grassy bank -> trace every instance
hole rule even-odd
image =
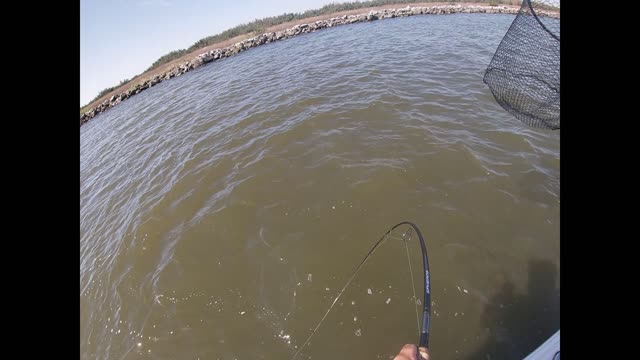
[[[520,5],[521,1],[513,0],[483,0],[471,2],[447,1],[426,1],[418,2],[414,0],[375,0],[364,2],[348,2],[325,5],[321,8],[310,10],[300,13],[289,13],[255,20],[249,23],[239,25],[212,36],[201,39],[188,48],[173,51],[159,58],[144,72],[129,79],[123,80],[117,85],[103,90],[91,101],[80,109],[80,115],[112,96],[120,93],[158,74],[162,73],[179,63],[189,60],[205,50],[226,46],[261,33],[278,31],[305,22],[310,22],[327,19],[337,16],[348,15],[384,8],[414,6],[423,6],[453,4],[498,5]]]

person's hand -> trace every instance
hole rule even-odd
[[[413,344],[405,344],[397,356],[392,360],[430,360],[429,353],[428,349],[423,347],[418,348]],[[420,355],[417,354],[419,350]]]

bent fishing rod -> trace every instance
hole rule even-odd
[[[403,225],[407,225],[411,227],[403,235],[403,239],[409,263],[409,267],[414,295],[414,300],[417,300],[413,279],[413,275],[408,247],[406,243],[406,236],[410,237],[413,230],[419,238],[422,253],[424,282],[424,294],[422,324],[421,329],[418,323],[419,332],[418,347],[429,348],[429,334],[431,309],[430,290],[430,275],[427,251],[424,239],[418,227],[411,222],[403,221],[390,228],[374,245],[356,268],[354,272],[334,300],[326,312],[312,332],[300,348],[296,352],[292,358],[294,360],[315,334],[346,289],[372,254],[390,237],[390,233],[397,228]]]
[[[430,312],[431,307],[430,292],[430,278],[428,258],[425,242],[419,229],[414,223],[404,221],[394,226],[386,233],[388,234],[393,230],[398,227],[405,224],[411,226],[415,231],[418,236],[420,242],[423,261],[424,281],[424,294],[422,326],[419,339],[418,346],[428,348],[429,342]]]

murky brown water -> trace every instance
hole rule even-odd
[[[483,72],[513,16],[460,14],[448,16],[419,16],[344,26],[265,45],[160,84],[102,114],[81,128],[81,310],[81,358],[86,359],[290,359],[311,332],[363,256],[389,227],[405,219],[417,223],[426,238],[431,268],[432,301],[431,347],[433,359],[511,359],[523,357],[559,328],[559,133],[528,128],[498,107],[482,80]],[[392,240],[375,253],[301,355],[300,359],[388,359],[405,343],[417,341],[417,329],[405,248]],[[419,246],[410,244],[416,286],[421,285]]]

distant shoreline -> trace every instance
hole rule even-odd
[[[238,36],[194,51],[168,63],[146,72],[110,92],[81,109],[80,122],[81,126],[97,115],[109,109],[123,101],[153,86],[162,81],[171,79],[208,63],[232,56],[256,46],[331,27],[347,24],[399,17],[426,14],[480,13],[499,14],[516,14],[521,6],[507,5],[499,5],[495,6],[480,4],[466,3],[454,4],[415,3],[403,8],[392,8],[388,6],[372,7],[346,11],[289,22],[268,28],[265,33],[255,36],[248,34]],[[555,14],[549,13],[544,15],[554,16]]]

